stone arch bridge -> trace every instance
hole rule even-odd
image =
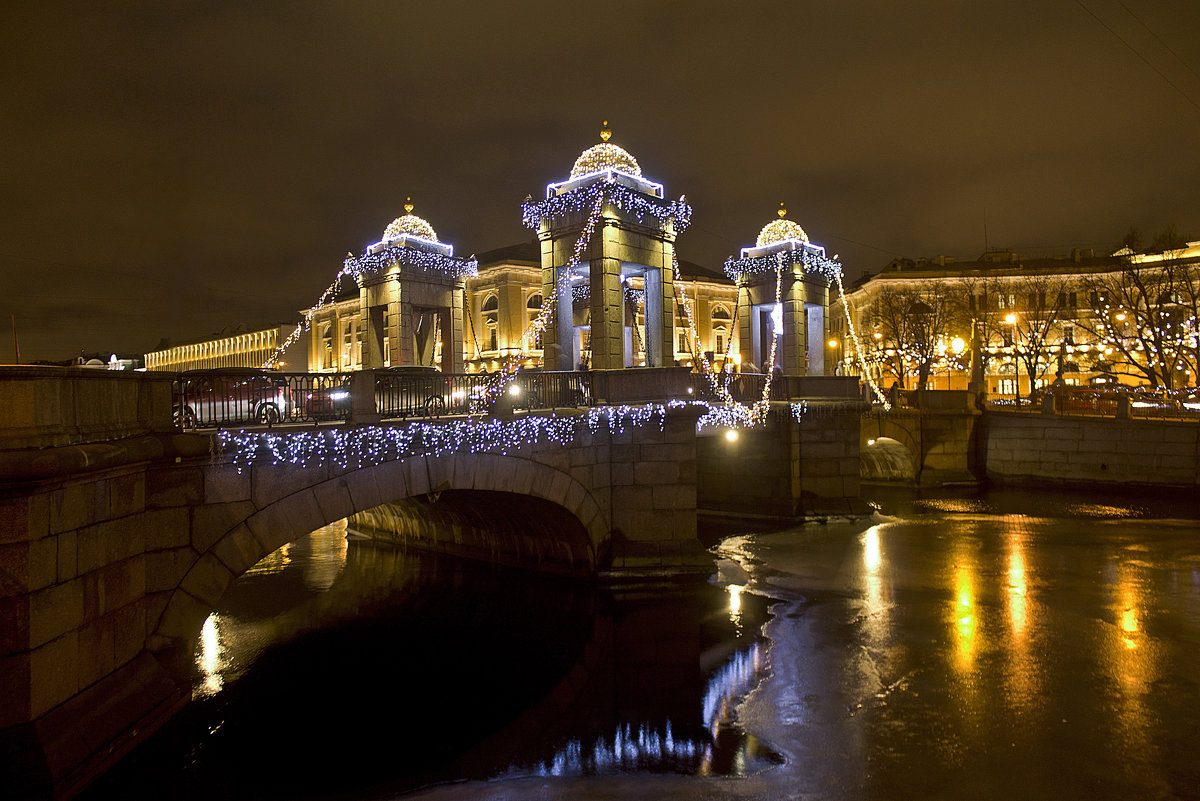
[[[921,394],[906,392],[889,412],[876,407],[863,413],[859,430],[859,452],[862,478],[869,480],[891,480],[922,485],[936,485],[950,482],[973,481],[983,477],[983,467],[978,438],[981,413],[972,394],[964,391],[938,391]]]
[[[325,464],[294,466],[263,458],[235,465],[219,451],[216,435],[178,433],[171,428],[169,405],[129,438],[0,453],[0,771],[16,798],[72,795],[180,708],[190,696],[190,650],[205,619],[230,583],[273,549],[330,522],[348,517],[368,528],[384,521],[424,547],[544,570],[590,574],[605,570],[684,570],[711,567],[711,560],[696,538],[696,410],[667,411],[662,419],[614,433],[586,428],[572,442],[523,444],[507,452],[420,456],[351,468]]]

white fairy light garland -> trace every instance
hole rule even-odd
[[[253,463],[266,460],[276,465],[311,468],[334,466],[343,471],[413,458],[459,454],[494,453],[505,455],[520,448],[548,442],[564,447],[577,441],[580,435],[606,433],[614,437],[633,429],[654,425],[662,431],[669,411],[690,408],[704,409],[696,424],[697,433],[710,428],[753,428],[762,424],[753,407],[743,404],[713,404],[703,401],[674,401],[636,406],[626,405],[595,407],[582,414],[541,416],[531,415],[510,420],[481,421],[469,418],[432,423],[415,422],[393,425],[377,425],[260,432],[222,430],[217,433],[215,456],[233,464],[239,473]],[[788,406],[794,419],[799,422],[809,407],[802,400]]]
[[[288,348],[297,341],[302,334],[310,329],[313,316],[326,306],[343,277],[349,274],[349,270],[345,266],[338,273],[334,280],[322,294],[315,305],[304,312],[304,319],[275,350],[269,358],[263,362],[260,369],[269,370],[277,369],[281,358]]]
[[[842,282],[840,269],[833,274],[842,301],[848,329],[853,343],[853,349],[863,372],[863,377],[876,395],[881,401],[885,411],[890,411],[892,406],[873,379],[863,356],[863,349],[853,322],[854,316]]]
[[[669,410],[709,405],[697,402],[674,401],[666,404],[628,405],[594,407],[583,414],[542,416],[531,415],[510,420],[454,420],[438,423],[416,422],[391,426],[328,427],[316,430],[252,432],[223,430],[217,433],[217,452],[241,471],[251,463],[267,459],[272,463],[313,468],[333,465],[341,469],[353,469],[417,457],[472,453],[508,453],[526,446],[547,442],[564,446],[572,443],[583,433],[619,435],[630,429],[654,424],[662,431]]]

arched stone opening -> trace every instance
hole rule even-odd
[[[470,555],[514,565],[518,556],[533,560],[520,562],[521,566],[558,572],[592,572],[609,541],[608,517],[590,491],[567,473],[525,458],[492,454],[472,454],[422,458],[386,463],[353,471],[285,494],[287,470],[261,463],[250,470],[264,472],[252,482],[278,486],[281,496],[236,523],[191,565],[168,601],[147,648],[157,652],[175,651],[179,658],[187,658],[205,620],[230,584],[267,554],[301,536],[333,522],[387,504],[398,505],[397,520],[410,520],[419,509],[430,509],[448,493],[503,495],[526,499],[525,507],[538,500],[537,515],[568,534],[556,539],[550,536],[544,523],[509,521],[511,534],[501,538],[483,533],[484,529],[469,523],[482,507],[470,500],[458,515],[443,514],[451,527],[458,525],[460,540],[465,523],[472,530]],[[502,538],[508,547],[492,549]]]
[[[508,492],[453,489],[389,502],[356,514],[348,522],[349,528],[377,540],[506,565],[559,573],[588,575],[595,566],[595,553],[584,525],[563,507],[540,498]]]
[[[913,454],[907,447],[896,439],[881,436],[867,442],[860,450],[860,478],[866,480],[910,482],[915,481],[915,474]]]

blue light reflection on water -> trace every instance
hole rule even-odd
[[[677,736],[669,719],[662,725],[646,722],[621,724],[609,735],[602,735],[589,745],[577,739],[572,739],[557,749],[551,757],[534,765],[514,764],[499,775],[506,778],[527,775],[556,776],[582,776],[640,772],[694,772],[704,776],[717,773],[717,762],[724,762],[732,767],[720,772],[742,776],[778,764],[778,757],[765,747],[735,728],[736,706],[762,679],[766,652],[760,642],[754,642],[750,646],[737,650],[709,678],[701,706],[703,730],[699,736]],[[718,759],[717,749],[729,751],[724,760]],[[731,732],[733,737],[722,737],[722,732]]]
[[[777,764],[778,757],[733,724],[739,699],[760,679],[764,660],[759,629],[767,614],[763,598],[736,598],[736,611],[726,588],[701,583],[644,587],[623,593],[414,553],[406,554],[345,540],[345,528],[334,526],[279,550],[242,578],[205,624],[195,647],[194,704],[151,745],[101,783],[92,797],[211,799],[234,787],[254,798],[327,798],[401,792],[430,783],[524,775],[586,776],[643,773],[742,775]],[[319,744],[331,732],[367,732],[332,765],[318,758]],[[256,767],[282,760],[308,765],[305,775],[267,776]]]

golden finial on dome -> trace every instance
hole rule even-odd
[[[411,214],[414,208],[414,207],[411,201],[411,197],[407,197],[405,206],[404,204],[404,209],[407,214]]]
[[[609,123],[606,119],[603,123],[603,127],[600,135],[603,142],[608,142],[612,134],[612,132],[609,127]]]
[[[780,219],[784,218],[787,213],[787,209],[782,201],[778,210],[777,209],[777,214]]]

